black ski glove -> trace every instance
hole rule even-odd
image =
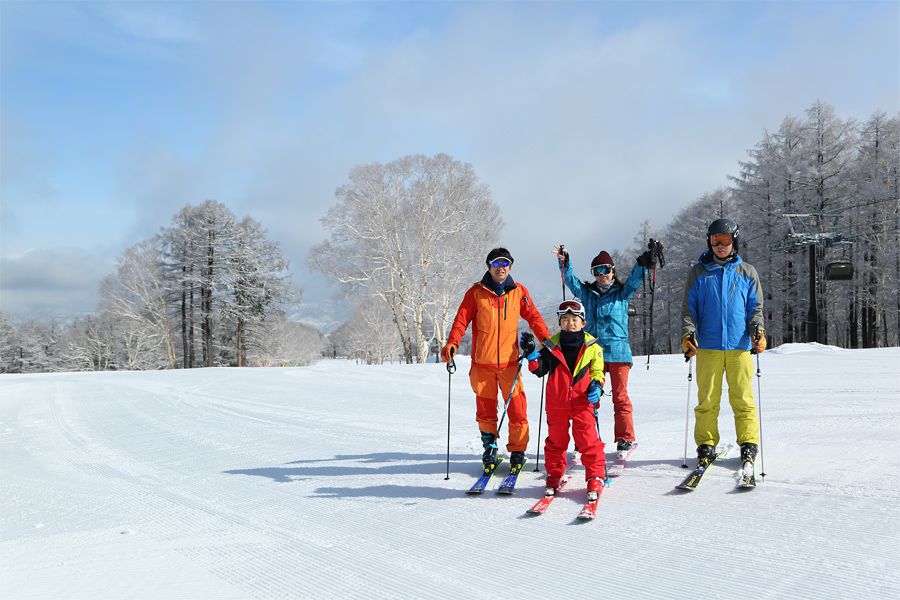
[[[642,254],[638,257],[637,261],[638,265],[644,268],[651,269],[655,266],[656,262],[654,258],[652,250],[647,250]]]
[[[527,356],[531,354],[535,351],[536,345],[535,347],[534,336],[529,332],[526,331],[521,334],[520,345],[523,355]]]

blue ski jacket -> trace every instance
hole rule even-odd
[[[606,362],[633,363],[629,339],[628,302],[643,282],[645,269],[636,263],[626,281],[622,286],[615,285],[603,294],[594,284],[582,282],[575,277],[572,270],[571,256],[564,269],[560,260],[560,267],[563,271],[566,285],[584,305],[586,313],[586,331],[597,339],[603,350],[603,357]]]
[[[713,252],[707,251],[699,259],[689,273],[682,304],[682,336],[695,333],[698,348],[713,350],[751,350],[751,335],[758,327],[763,330],[763,295],[757,271],[737,255],[729,262],[722,265],[715,262]]]

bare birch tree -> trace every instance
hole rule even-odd
[[[174,338],[169,316],[170,309],[163,268],[163,255],[160,236],[156,236],[128,248],[116,262],[116,272],[103,280],[100,286],[101,308],[131,326],[132,332],[122,332],[129,339],[136,335],[141,338],[140,344],[136,340],[128,346],[134,350],[149,345],[158,344],[164,351],[169,369],[177,367]],[[128,361],[131,369],[141,362],[137,355],[131,354]]]
[[[321,273],[341,283],[347,296],[360,293],[378,298],[387,305],[401,341],[406,362],[412,363],[414,347],[418,362],[426,361],[430,345],[425,329],[429,308],[439,301],[449,306],[450,292],[445,285],[455,286],[471,273],[471,254],[484,256],[503,224],[486,184],[480,184],[470,164],[458,163],[442,153],[430,158],[423,155],[408,156],[384,165],[378,163],[356,167],[349,175],[350,182],[336,190],[337,201],[321,221],[332,237],[312,249],[307,262],[311,270]]]

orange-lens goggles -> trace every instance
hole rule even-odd
[[[709,236],[709,239],[711,246],[727,246],[733,244],[733,236],[730,234],[713,234]]]

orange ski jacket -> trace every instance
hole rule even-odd
[[[459,307],[448,337],[448,343],[458,345],[468,326],[472,322],[472,366],[493,366],[499,368],[517,364],[518,358],[518,325],[520,316],[526,320],[537,338],[541,341],[549,338],[550,334],[527,289],[513,280],[511,276],[507,278],[502,294],[498,296],[488,285],[490,274],[486,273],[484,278],[469,289]]]

